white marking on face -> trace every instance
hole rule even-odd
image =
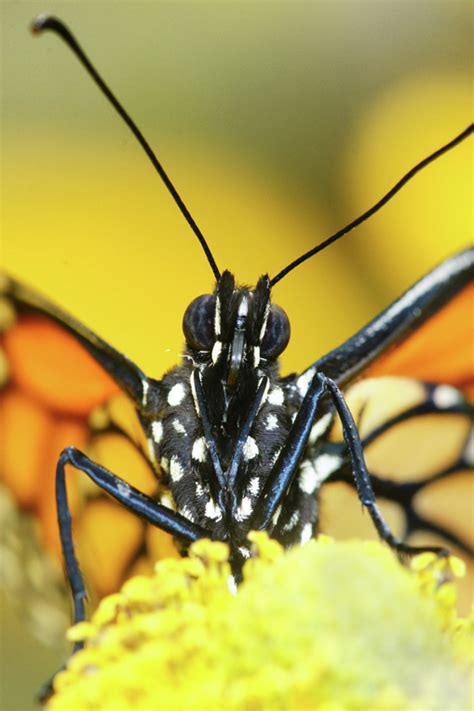
[[[163,426],[161,421],[153,421],[151,425],[152,434],[154,442],[157,444],[159,444],[163,436]]]
[[[176,418],[172,422],[173,427],[177,433],[186,435],[186,431],[184,427],[180,421]]]
[[[193,459],[202,463],[206,460],[206,450],[207,450],[205,438],[201,437],[194,441],[192,449],[192,457]]]
[[[335,471],[342,465],[342,458],[338,456],[329,454],[321,454],[314,459],[313,463],[318,483],[322,483]]]
[[[173,482],[179,481],[182,477],[184,473],[184,470],[177,456],[173,455],[170,461],[170,475]]]
[[[243,454],[244,460],[248,461],[253,459],[259,454],[259,450],[256,442],[254,438],[250,436],[248,436],[246,441],[243,447]]]
[[[254,496],[257,496],[259,492],[260,488],[260,480],[258,477],[254,477],[250,480],[249,485],[249,493]]]
[[[235,517],[237,521],[242,521],[250,516],[252,512],[252,503],[249,497],[244,496],[241,501],[241,503],[236,512]]]
[[[288,532],[295,528],[298,523],[300,516],[298,511],[294,511],[287,523],[282,527],[282,531],[284,532]]]
[[[205,516],[210,519],[218,521],[222,519],[222,514],[219,508],[213,500],[209,500],[206,504],[205,509]]]
[[[260,344],[263,339],[266,330],[268,318],[270,311],[270,302],[267,302],[265,309],[264,320],[263,318],[262,326],[259,337]]]
[[[254,367],[258,367],[258,366],[260,362],[260,347],[256,345],[253,349],[253,363]]]
[[[314,445],[321,436],[325,434],[331,422],[332,418],[332,413],[328,413],[316,421],[311,430],[308,440],[309,444]]]
[[[283,391],[279,386],[273,388],[269,394],[268,398],[268,402],[273,405],[279,406],[283,405],[284,401],[284,396]]]
[[[160,461],[160,466],[164,473],[167,474],[168,474],[169,470],[169,462],[168,458],[164,457],[162,457]]]
[[[183,383],[176,383],[170,390],[168,394],[167,401],[170,406],[178,406],[183,400],[185,396],[185,389]]]
[[[215,314],[214,323],[214,327],[215,335],[218,336],[221,334],[221,310],[220,301],[219,297],[216,297]]]
[[[267,416],[266,425],[266,430],[271,431],[276,430],[278,427],[278,419],[275,414],[271,413]]]
[[[126,482],[121,481],[117,483],[117,489],[120,494],[125,498],[129,498],[131,495],[131,490],[130,485]]]
[[[141,380],[142,386],[142,406],[146,406],[147,404],[149,387],[149,383],[147,379],[146,380],[145,378]]]
[[[318,487],[319,483],[319,478],[311,461],[305,460],[301,464],[298,482],[300,490],[309,495],[313,494]]]
[[[297,387],[299,392],[302,397],[304,397],[313,378],[315,374],[316,370],[315,368],[309,368],[306,372],[299,376],[297,380]]]
[[[248,300],[246,296],[243,296],[239,304],[238,312],[238,316],[241,317],[247,316],[248,312]]]
[[[195,518],[193,512],[186,506],[180,510],[181,515],[188,519],[189,521],[194,522]]]
[[[313,530],[312,524],[308,523],[303,527],[300,540],[301,545],[305,545],[312,538]]]
[[[459,404],[462,398],[458,390],[452,386],[446,385],[440,385],[434,389],[432,396],[433,402],[438,408],[443,409]]]
[[[221,354],[222,350],[222,343],[220,340],[216,340],[213,346],[211,356],[213,364],[215,364],[218,360]]]

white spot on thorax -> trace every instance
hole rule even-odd
[[[278,419],[275,414],[271,413],[267,416],[266,425],[266,430],[271,431],[276,430],[278,427]]]
[[[248,436],[246,441],[243,447],[243,454],[244,460],[248,461],[253,459],[259,454],[259,450],[256,442],[254,438],[250,436]]]
[[[313,530],[312,524],[308,523],[303,527],[300,540],[301,545],[305,545],[312,538]]]
[[[152,434],[154,442],[158,444],[159,444],[162,438],[163,434],[163,426],[161,421],[153,421],[151,425]]]
[[[298,511],[294,511],[291,516],[287,523],[282,527],[282,531],[284,532],[288,532],[292,530],[298,523],[300,517]]]
[[[181,403],[185,396],[185,389],[183,383],[176,383],[170,390],[168,394],[167,401],[170,406],[177,406]]]
[[[249,497],[244,496],[241,501],[241,503],[236,512],[235,517],[237,521],[242,521],[250,516],[252,509],[252,503]]]
[[[219,508],[213,500],[209,500],[206,504],[205,509],[205,516],[210,519],[218,521],[222,519],[222,514]]]
[[[177,418],[172,421],[172,424],[174,428],[177,433],[186,435],[186,431],[184,427],[180,421]]]
[[[254,496],[255,496],[259,493],[260,487],[260,480],[258,477],[254,477],[250,480],[248,489],[250,494]]]
[[[438,408],[443,409],[459,404],[462,398],[458,390],[450,385],[439,385],[434,390],[432,396],[433,402]]]
[[[283,391],[279,386],[273,388],[269,394],[268,398],[268,402],[273,405],[281,406],[284,402],[284,396]]]
[[[301,463],[298,484],[299,482],[299,488],[305,493],[309,495],[313,494],[320,484],[320,480],[312,462],[306,460]]]
[[[332,413],[328,413],[316,421],[311,430],[308,441],[310,445],[314,445],[321,436],[325,434],[331,422],[332,418]]]
[[[184,473],[184,470],[177,456],[173,455],[170,461],[170,475],[173,482],[179,481],[182,477]]]
[[[194,441],[192,449],[192,457],[193,459],[202,463],[206,460],[206,448],[207,450],[206,442],[204,437],[200,437]]]
[[[186,506],[180,510],[181,515],[188,519],[189,521],[194,522],[195,520],[194,513],[193,515],[192,511]]]
[[[321,454],[314,459],[313,463],[318,483],[322,483],[335,471],[339,468],[342,463],[342,458],[336,455],[326,454]]]
[[[304,397],[313,378],[316,372],[315,368],[310,368],[304,373],[298,377],[297,382],[297,387],[299,392],[302,397]]]

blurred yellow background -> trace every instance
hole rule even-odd
[[[210,245],[220,269],[230,268],[241,282],[254,283],[261,273],[276,274],[284,265],[371,206],[409,167],[458,133],[471,121],[470,66],[471,58],[470,3],[450,0],[428,3],[354,1],[293,3],[289,2],[2,2],[2,263],[10,271],[70,311],[157,378],[177,361],[182,344],[181,317],[191,298],[212,288],[213,277],[197,242],[136,143],[62,42],[49,33],[34,39],[26,28],[40,10],[55,13],[67,22],[156,151]],[[275,288],[274,299],[289,312],[293,337],[283,360],[284,371],[300,370],[349,336],[432,266],[471,241],[472,147],[468,141],[421,174],[373,220],[334,247],[297,269]],[[5,710],[29,708],[38,683],[54,670],[54,663],[27,635],[9,610],[3,617],[24,644],[19,652],[3,634],[2,666],[10,676],[1,698]]]

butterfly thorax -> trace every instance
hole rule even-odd
[[[289,341],[289,322],[280,307],[270,304],[269,278],[263,276],[254,288],[236,287],[231,273],[224,272],[213,293],[197,297],[188,308],[183,319],[186,347],[181,365],[169,371],[157,385],[156,397],[150,397],[154,408],[145,412],[144,422],[152,455],[159,475],[169,491],[162,500],[190,520],[206,528],[217,538],[235,543],[244,540],[249,530],[255,507],[262,498],[265,487],[290,430],[298,402],[293,383],[280,378],[278,357]]]

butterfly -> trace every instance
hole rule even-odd
[[[285,312],[271,300],[272,288],[301,263],[336,241],[373,214],[423,167],[472,133],[472,126],[412,169],[372,209],[271,277],[263,276],[254,288],[237,286],[231,272],[220,272],[206,241],[145,139],[96,72],[67,28],[57,18],[43,17],[35,22],[35,31],[54,30],[68,43],[133,131],[200,242],[215,278],[215,291],[195,298],[182,319],[186,343],[182,362],[157,381],[74,318],[10,276],[3,277],[4,347],[11,376],[1,399],[10,456],[3,477],[20,503],[40,518],[45,544],[64,555],[68,581],[73,591],[75,621],[85,618],[84,587],[77,559],[99,595],[114,591],[125,576],[145,568],[154,557],[184,554],[190,542],[206,535],[230,543],[234,578],[238,582],[249,548],[246,540],[249,530],[263,528],[287,547],[308,541],[319,528],[319,492],[336,483],[355,488],[379,535],[401,555],[414,552],[410,544],[401,539],[418,532],[432,534],[468,553],[472,553],[462,522],[442,519],[449,511],[422,510],[426,494],[444,484],[451,492],[456,476],[465,479],[472,465],[469,453],[471,363],[466,326],[472,305],[473,250],[466,250],[438,266],[347,342],[308,366],[302,374],[280,377],[277,360],[288,343],[290,326]],[[378,504],[378,497],[401,504],[406,517],[400,537],[393,534]],[[426,450],[432,449],[434,420],[441,423],[443,444],[427,462]],[[56,487],[60,540],[54,522],[55,503],[47,490]],[[447,327],[450,331],[449,358],[443,357]],[[430,429],[423,447],[419,446],[427,423]],[[407,431],[417,447],[403,443]],[[43,472],[50,471],[49,485]]]

